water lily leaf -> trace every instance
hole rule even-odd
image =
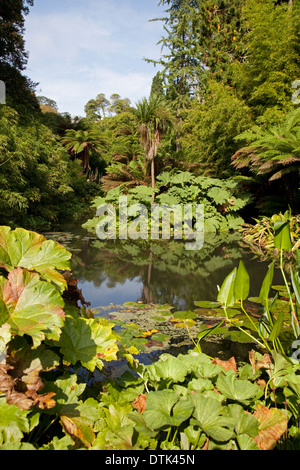
[[[254,417],[258,420],[259,424],[259,433],[254,439],[260,450],[272,450],[276,445],[278,441],[286,430],[287,429],[288,419],[286,414],[282,410],[274,408],[271,409],[258,405],[257,409],[254,414]]]
[[[79,361],[84,367],[93,372],[97,366],[100,370],[103,366],[102,360],[109,361],[117,359],[118,348],[116,343],[116,339],[112,331],[113,325],[108,323],[102,325],[99,321],[92,319],[66,317],[66,321],[59,341],[60,349],[64,357],[65,361],[71,364],[75,364]]]
[[[219,302],[201,301],[196,301],[194,302],[195,306],[196,306],[200,308],[216,308],[220,307],[220,303]]]
[[[227,398],[238,401],[244,403],[248,403],[248,401],[256,397],[260,391],[258,386],[246,380],[240,380],[236,378],[235,374],[231,372],[224,376],[220,375],[217,380],[216,385],[219,392],[220,392]]]
[[[180,311],[176,312],[173,314],[174,318],[181,320],[186,320],[188,319],[193,320],[197,318],[197,315],[193,312],[189,310],[190,311]]]
[[[64,323],[64,312],[63,310],[64,302],[59,292],[53,286],[46,282],[40,280],[40,275],[18,268],[9,273],[8,279],[0,277],[0,325],[7,323],[10,325],[12,333],[22,336],[26,334],[32,337],[35,348],[46,338],[58,340]]]

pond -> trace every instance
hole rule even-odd
[[[172,240],[152,242],[140,241],[117,241],[103,242],[92,236],[79,226],[69,226],[59,232],[44,234],[49,238],[55,239],[63,244],[72,254],[72,272],[85,299],[92,309],[96,309],[96,314],[104,316],[110,315],[114,322],[119,320],[128,324],[134,323],[144,330],[158,329],[160,333],[165,334],[170,338],[166,341],[149,341],[146,352],[139,356],[140,362],[148,363],[157,360],[162,351],[176,354],[192,344],[185,328],[171,327],[169,322],[156,324],[150,320],[156,316],[155,308],[147,307],[142,309],[121,307],[127,302],[155,305],[167,305],[173,307],[173,311],[196,310],[194,301],[216,301],[218,290],[229,273],[243,260],[251,279],[250,296],[258,296],[263,280],[268,269],[268,263],[257,258],[247,249],[242,246],[240,234],[236,233],[208,234],[203,247],[200,251],[186,251],[185,243]],[[234,355],[244,360],[249,351],[239,344],[219,343],[209,340],[202,349],[204,353],[228,359]],[[280,274],[275,271],[274,284],[281,284]],[[195,338],[199,330],[199,322],[192,332]],[[210,325],[218,320],[212,319]],[[200,318],[200,324],[204,320]]]
[[[198,251],[186,251],[184,243],[171,240],[148,243],[143,241],[119,241],[101,242],[79,226],[64,227],[64,231],[46,234],[47,237],[57,239],[72,252],[72,271],[86,300],[91,303],[91,308],[108,307],[112,304],[121,305],[128,301],[140,301],[147,303],[169,304],[178,310],[194,309],[194,301],[204,300],[215,301],[218,293],[218,288],[232,269],[243,260],[250,276],[251,282],[250,296],[257,296],[268,267],[268,263],[259,260],[247,249],[242,246],[240,234],[236,233],[208,234],[202,249]],[[275,276],[274,283],[278,282]]]

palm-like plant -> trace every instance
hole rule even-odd
[[[86,171],[91,169],[89,159],[90,151],[93,150],[100,153],[103,143],[100,137],[94,131],[86,130],[87,131],[70,129],[66,131],[65,135],[62,139],[62,143],[65,145],[66,149],[72,153],[76,157],[81,158],[83,167]]]
[[[152,188],[155,189],[155,158],[157,155],[159,146],[160,146],[162,137],[167,131],[173,127],[174,121],[172,114],[166,103],[159,97],[153,94],[149,99],[145,98],[138,102],[135,110],[135,114],[137,121],[141,139],[141,143],[146,152],[146,158],[151,164],[151,180]],[[155,195],[153,191],[153,203]]]
[[[267,129],[262,129],[257,127],[252,131],[243,133],[236,138],[236,140],[244,140],[248,141],[249,145],[241,149],[232,156],[232,164],[236,169],[247,167],[254,169],[256,174],[268,174],[268,180],[273,181],[279,179],[292,172],[299,173],[300,165],[300,107],[288,114],[284,123],[272,126]]]
[[[266,175],[269,182],[282,179],[286,186],[291,187],[291,181],[294,181],[299,190],[300,160],[300,107],[288,113],[283,124],[274,125],[266,129],[257,127],[252,130],[239,135],[235,140],[247,140],[248,146],[242,148],[232,156],[232,165],[237,169],[248,167],[257,175]]]

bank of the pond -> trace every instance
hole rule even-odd
[[[207,234],[202,250],[192,252],[185,250],[184,243],[172,241],[159,241],[150,243],[139,241],[121,241],[102,242],[88,235],[86,231],[77,226],[71,226],[60,232],[45,233],[48,238],[53,238],[65,245],[68,250],[72,252],[72,271],[84,296],[91,304],[91,308],[106,307],[110,305],[122,305],[127,301],[160,304],[168,304],[178,310],[186,310],[194,308],[194,301],[205,300],[215,301],[218,293],[218,288],[232,269],[242,260],[247,268],[251,279],[250,296],[257,296],[268,267],[268,261],[260,261],[250,250],[240,245],[241,238],[239,233]],[[280,281],[280,275],[275,272],[274,282]]]
[[[55,239],[67,247],[72,253],[72,272],[85,299],[90,303],[95,315],[107,317],[118,325],[124,325],[128,336],[130,330],[136,344],[139,334],[141,338],[138,348],[142,350],[139,359],[146,363],[155,361],[162,353],[167,352],[176,355],[193,347],[191,337],[196,338],[202,324],[213,325],[225,316],[213,312],[197,311],[195,301],[216,301],[218,289],[228,274],[242,259],[247,267],[251,280],[251,296],[257,296],[268,267],[268,262],[262,262],[242,245],[239,233],[227,233],[207,236],[202,250],[192,252],[186,251],[183,243],[169,241],[148,243],[137,241],[117,242],[102,242],[88,235],[83,229],[72,226],[66,231],[47,233],[46,237]],[[234,355],[238,360],[247,360],[248,352],[256,344],[233,341],[212,335],[201,342],[202,351],[213,357],[228,359]],[[197,317],[187,330],[186,324],[175,321],[172,317],[173,312],[189,310],[197,312]]]

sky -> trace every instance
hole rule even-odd
[[[73,116],[85,116],[84,105],[91,99],[95,99],[99,93],[104,93],[107,99],[114,93],[118,93],[122,98],[130,98],[133,107],[138,100],[149,96],[153,77],[159,69],[143,60],[144,58],[159,59],[162,47],[157,44],[163,35],[163,21],[149,22],[151,18],[163,17],[163,7],[158,7],[158,0],[35,0],[25,21],[25,33],[24,37],[29,58],[24,74],[37,83],[36,94],[52,99],[57,103],[59,112],[68,112]]]

